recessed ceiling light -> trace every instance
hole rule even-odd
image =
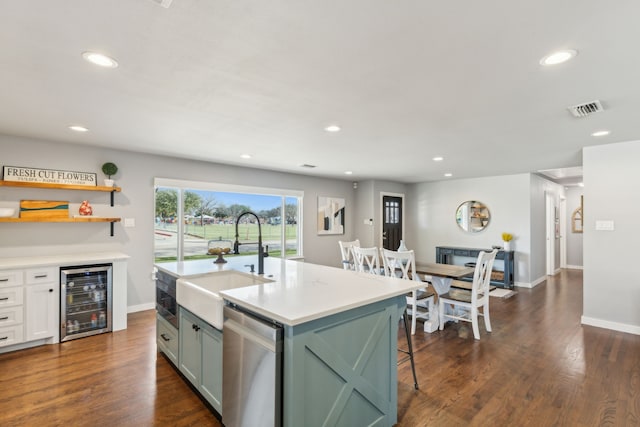
[[[109,68],[115,68],[118,66],[118,62],[114,59],[110,57],[100,53],[88,51],[82,53],[82,58],[89,62],[102,67]]]
[[[244,159],[250,159],[252,156],[249,154],[242,154],[240,157]]]
[[[436,156],[435,158],[434,156],[432,160],[437,162],[445,160],[444,159],[444,157],[440,156]]]
[[[552,53],[544,57],[540,60],[540,64],[544,66],[550,66],[555,65],[566,62],[576,56],[578,52],[572,49],[566,49],[568,50],[563,50]]]
[[[351,171],[345,171],[344,174],[348,175],[352,175],[354,173]]]
[[[340,126],[333,124],[335,125],[330,125],[326,127],[325,126],[325,131],[330,132],[338,132],[341,130]]]
[[[605,136],[610,134],[610,131],[606,130],[602,130],[594,132],[591,135],[595,137]]]
[[[451,177],[454,175],[451,173],[445,173],[444,176],[447,177]]]
[[[89,129],[83,126],[75,125],[73,125],[68,127],[69,129],[74,131],[77,132],[85,132],[89,131]]]

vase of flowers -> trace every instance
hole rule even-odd
[[[513,235],[509,233],[504,232],[503,234],[502,232],[502,239],[504,243],[504,250],[507,251],[511,251],[511,242],[513,238]]]

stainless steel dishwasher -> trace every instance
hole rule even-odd
[[[281,426],[282,422],[282,363],[283,329],[280,325],[269,323],[233,306],[224,306],[223,339],[223,376],[222,419],[224,426],[230,427]]]

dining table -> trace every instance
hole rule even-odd
[[[429,281],[433,287],[438,296],[449,292],[454,279],[459,279],[473,274],[476,268],[457,265],[434,263],[416,263],[416,274],[423,280]],[[435,332],[439,326],[438,311],[438,301],[435,301],[433,308],[435,316],[430,316],[429,321],[424,322],[424,331],[430,333]]]
[[[460,279],[467,276],[473,275],[475,268],[458,265],[435,263],[416,263],[416,275],[432,276],[430,281],[437,294],[440,295],[447,293],[450,289],[454,279]]]

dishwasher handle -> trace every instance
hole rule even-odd
[[[231,319],[227,319],[224,323],[223,329],[226,330],[232,331],[240,336],[260,345],[262,347],[269,351],[274,353],[280,351],[277,341],[271,340],[264,337],[243,325]]]

